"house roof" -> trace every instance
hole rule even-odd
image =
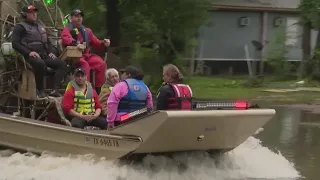
[[[214,7],[220,8],[233,9],[245,9],[266,10],[285,11],[297,11],[298,6],[299,8],[300,2],[302,0],[214,0],[214,2],[212,3]]]

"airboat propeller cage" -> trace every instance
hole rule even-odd
[[[69,24],[67,23],[71,22],[69,20],[70,14],[66,14],[68,15],[64,16],[63,23],[62,21],[63,25]]]

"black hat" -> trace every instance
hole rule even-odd
[[[136,77],[140,75],[141,74],[138,68],[137,68],[133,66],[127,66],[126,68],[118,70],[122,73],[124,73],[124,72],[131,75],[131,77],[135,78]]]
[[[75,75],[80,72],[83,72],[81,73],[86,74],[84,69],[82,68],[76,68],[74,72],[74,76]]]
[[[84,14],[81,10],[77,9],[75,9],[71,11],[70,16],[74,16],[80,14],[82,16],[84,16]]]
[[[29,12],[38,11],[38,10],[35,6],[29,5],[30,6],[25,6],[22,8],[22,12],[29,13]]]

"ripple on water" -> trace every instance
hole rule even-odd
[[[279,179],[283,180],[288,179],[296,179],[300,177],[299,172],[295,169],[293,164],[283,157],[280,152],[275,153],[267,148],[262,146],[260,140],[253,137],[250,138],[234,150],[229,152],[217,159],[212,159],[208,153],[202,152],[195,152],[178,154],[171,158],[160,156],[146,156],[141,163],[132,165],[131,164],[121,165],[117,164],[116,161],[107,161],[102,158],[97,160],[90,155],[71,157],[55,157],[45,154],[39,157],[32,155],[25,155],[8,150],[0,152],[0,180],[85,180],[101,178],[111,180],[123,180],[127,179],[134,180],[164,179],[183,180],[204,180],[208,179],[212,180],[237,179]]]

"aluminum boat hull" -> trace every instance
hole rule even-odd
[[[0,145],[32,152],[37,153],[41,153],[45,151],[61,154],[93,154],[110,159],[118,159],[133,154],[160,153],[184,151],[195,151],[199,150],[204,151],[214,150],[223,151],[232,149],[238,146],[255,133],[260,128],[264,126],[276,113],[274,109],[250,109],[248,110],[216,110],[194,111],[159,111],[151,114],[144,117],[121,125],[109,131],[105,130],[85,130],[47,122],[38,121],[26,118],[12,116],[0,113]]]

